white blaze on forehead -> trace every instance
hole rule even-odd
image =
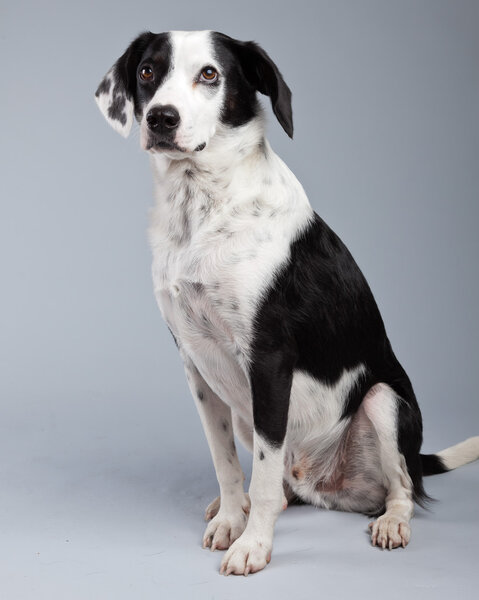
[[[180,116],[180,124],[177,130],[175,142],[181,147],[191,151],[200,144],[208,143],[209,139],[214,135],[220,116],[223,99],[221,76],[218,86],[208,89],[209,83],[196,83],[203,68],[207,66],[218,67],[210,31],[174,31],[170,33],[171,59],[169,72],[144,111],[145,115],[150,108],[156,105],[172,105],[177,109]]]
[[[172,66],[176,69],[194,70],[198,71],[202,67],[210,64],[215,61],[213,45],[211,39],[211,31],[173,31],[170,35],[172,50]]]
[[[191,32],[175,31],[170,33],[171,52],[170,67],[167,75],[150,102],[150,105],[161,104],[172,104],[179,108],[193,101],[193,82],[204,66],[215,66],[215,60],[209,31]]]

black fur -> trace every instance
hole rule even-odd
[[[253,395],[255,427],[273,444],[281,443],[285,434],[291,381],[293,370],[302,370],[322,383],[333,385],[338,381],[344,369],[351,369],[361,364],[366,367],[365,374],[351,392],[344,408],[343,419],[355,413],[368,390],[375,384],[381,382],[388,384],[400,397],[398,412],[398,446],[405,459],[414,487],[415,500],[421,503],[427,498],[422,485],[422,465],[419,452],[422,441],[422,420],[410,381],[393,352],[378,308],[366,280],[349,252],[339,238],[316,214],[313,220],[292,245],[290,259],[279,274],[262,303],[256,316],[251,373]]]
[[[260,46],[253,42],[244,42],[236,40],[222,33],[214,32],[212,36],[215,44],[215,53],[226,77],[226,91],[222,117],[222,121],[232,126],[239,126],[244,124],[255,116],[258,111],[257,91],[270,97],[273,111],[283,128],[289,136],[293,137],[293,125],[291,99],[291,92],[274,62]]]
[[[421,458],[423,473],[424,476],[434,475],[444,473],[450,471],[445,466],[443,460],[438,456],[434,454],[428,455],[421,455]]]

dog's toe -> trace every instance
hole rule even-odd
[[[217,550],[227,550],[233,542],[242,535],[247,523],[247,517],[245,511],[241,510],[236,513],[227,514],[219,512],[210,522],[207,527],[203,539],[203,548],[210,548],[212,551]]]
[[[248,538],[242,536],[231,546],[225,555],[221,564],[220,573],[226,575],[234,574],[247,576],[248,574],[257,572],[263,569],[271,560],[271,549],[270,545],[259,540]]]
[[[210,503],[206,509],[205,514],[205,521],[209,521],[216,516],[219,510],[220,506],[220,497],[217,497]]]
[[[375,521],[369,524],[369,528],[371,532],[371,542],[373,546],[377,546],[383,549],[387,549],[391,550],[400,547],[405,547],[408,543],[410,539],[410,528],[407,522],[395,516],[384,514]]]

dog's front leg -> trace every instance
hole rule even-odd
[[[283,482],[285,443],[290,394],[292,381],[292,362],[290,352],[284,348],[273,351],[269,348],[263,352],[256,351],[250,372],[254,420],[254,446],[252,478],[249,493],[251,504],[250,516],[245,531],[228,550],[222,562],[220,572],[226,574],[246,575],[263,569],[271,558],[274,525],[283,505]]]
[[[245,528],[249,509],[249,498],[244,492],[244,476],[237,455],[234,439],[231,410],[209,387],[191,360],[185,359],[185,369],[189,385],[197,407],[211,453],[220,489],[220,506],[217,513],[207,526],[203,539],[203,547],[214,549],[226,549],[241,535]]]

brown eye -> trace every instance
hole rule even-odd
[[[212,82],[216,81],[218,77],[218,73],[214,67],[208,66],[203,69],[200,76],[200,80],[203,81],[211,83]]]
[[[139,74],[141,80],[148,82],[152,81],[154,76],[153,71],[150,66],[146,66],[141,69],[141,70]]]

